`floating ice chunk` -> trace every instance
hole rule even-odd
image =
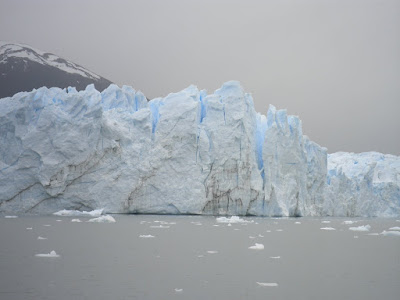
[[[91,211],[87,211],[69,210],[64,210],[66,209],[53,213],[53,215],[62,216],[85,216],[98,217],[102,215],[104,209],[99,209]]]
[[[396,227],[398,226],[389,228],[390,231],[395,231],[393,230],[398,231],[400,230],[400,227]]]
[[[175,288],[175,292],[180,293],[184,292],[183,291],[183,289]]]
[[[269,233],[272,231],[270,230],[265,231],[268,233]]]
[[[278,229],[275,231],[280,232],[284,231],[282,230],[284,229]]]
[[[150,235],[141,235],[138,237],[143,238],[153,238],[156,236]]]
[[[295,222],[295,224],[301,224],[301,222]]]
[[[29,230],[32,230],[34,228],[31,227],[29,227],[25,229]]]
[[[264,287],[277,287],[278,285],[278,283],[271,283],[257,282],[258,285]]]
[[[249,221],[242,219],[237,216],[231,216],[230,218],[224,217],[220,217],[216,218],[216,221],[219,223],[252,223],[255,221]]]
[[[383,231],[381,234],[381,235],[388,236],[400,236],[400,231]]]
[[[254,239],[256,237],[252,236],[249,236],[250,239]]]
[[[62,222],[63,221],[59,219],[55,220],[58,222]]]
[[[378,233],[370,233],[366,235],[374,236],[378,236],[380,234]]]
[[[81,220],[79,219],[72,219],[71,222],[81,222]]]
[[[18,218],[18,216],[12,215],[7,215],[3,218],[11,219]]]
[[[257,250],[262,250],[264,249],[264,245],[262,244],[255,243],[255,245],[249,247],[248,249]]]
[[[358,222],[357,221],[353,221],[349,220],[348,221],[344,221],[343,224],[348,225],[354,224]]]
[[[279,259],[282,257],[278,256],[272,256],[269,258],[274,259]]]
[[[196,257],[200,258],[204,257],[204,255],[199,255]]]
[[[332,223],[330,222],[332,221],[324,220],[326,221],[322,221],[321,223],[326,224]]]
[[[46,224],[42,226],[48,227],[52,227],[51,226],[50,224]]]
[[[40,240],[47,240],[47,238],[39,236],[37,239]]]
[[[150,228],[170,228],[170,226],[160,225],[156,226],[150,226]]]
[[[324,227],[319,229],[324,230],[330,231],[337,230],[335,228],[331,227]]]
[[[371,228],[371,226],[369,225],[364,225],[366,226],[350,227],[349,226],[349,230],[361,232],[365,232],[370,230]]]
[[[61,256],[59,255],[58,255],[53,249],[50,253],[46,254],[38,254],[34,255],[37,257],[41,257],[56,258]]]
[[[233,230],[238,231],[241,229],[236,228]]]
[[[212,254],[217,254],[218,252],[219,251],[211,250],[209,251],[207,251],[207,253]]]
[[[355,239],[359,238],[357,237],[359,236],[354,236]]]
[[[260,238],[265,237],[263,235],[259,234],[258,237],[262,237]]]
[[[199,226],[203,225],[202,224],[201,222],[191,222],[191,224]]]
[[[215,227],[219,227],[219,225],[215,224],[216,225],[212,225]]]
[[[231,222],[230,224],[229,222],[227,226],[232,226]]]
[[[103,215],[105,216],[101,216],[96,218],[89,219],[87,222],[105,223],[115,223],[116,221],[112,216],[108,215]]]

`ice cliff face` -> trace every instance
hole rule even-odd
[[[357,184],[354,174],[337,169],[344,161],[333,166],[330,161],[327,174],[327,154],[325,149],[312,142],[302,134],[301,122],[297,117],[287,116],[285,110],[277,110],[271,105],[266,116],[255,113],[252,97],[245,93],[238,82],[227,82],[211,96],[193,86],[178,93],[147,101],[143,94],[125,86],[121,88],[112,85],[101,93],[90,86],[78,93],[75,89],[43,88],[0,100],[0,212],[50,213],[62,209],[88,210],[101,208],[110,213],[230,214],[274,216],[356,215],[388,213],[399,215],[399,167],[394,168],[391,176],[385,174],[388,164],[373,167],[386,176],[385,183],[380,178],[380,185],[364,183],[362,177]],[[349,208],[349,196],[354,192],[359,195],[354,205]],[[370,190],[375,198],[366,200],[362,195]],[[364,208],[366,201],[374,204]],[[399,159],[393,156],[392,160],[398,164]]]
[[[352,153],[340,152],[328,155],[328,166],[327,183],[325,191],[324,213],[328,215],[351,216],[367,216],[396,217],[400,215],[400,158],[393,155],[386,155],[374,152],[356,154]]]

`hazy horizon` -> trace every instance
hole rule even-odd
[[[119,85],[127,84],[142,92],[150,99],[181,90],[192,84],[211,93],[228,80],[238,80],[247,92],[252,94],[257,112],[266,114],[269,104],[287,109],[288,114],[298,115],[303,122],[303,132],[320,145],[328,148],[328,152],[345,151],[358,152],[375,151],[400,155],[400,119],[398,115],[400,111],[400,0],[356,0],[342,1],[318,0],[290,1],[209,1],[100,1],[0,0],[0,40],[23,43],[46,52],[50,52],[81,65]]]

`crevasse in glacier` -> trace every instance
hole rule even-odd
[[[107,213],[221,214],[275,216],[354,215],[399,215],[399,168],[390,168],[390,177],[386,172],[390,165],[377,163],[372,169],[362,168],[354,174],[338,165],[350,165],[347,159],[332,159],[345,154],[330,155],[327,162],[327,151],[303,135],[299,118],[287,115],[285,110],[277,110],[271,105],[266,116],[256,113],[251,95],[245,93],[239,83],[232,80],[210,95],[191,86],[180,92],[148,101],[143,94],[129,87],[112,85],[100,93],[91,86],[80,92],[73,89],[43,88],[0,100],[0,212],[50,213],[62,209],[89,210],[103,207]],[[390,164],[399,163],[398,157],[393,157]]]

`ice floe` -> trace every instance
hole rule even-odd
[[[216,254],[219,252],[214,250],[210,250],[208,251],[207,252],[207,253],[212,254]]]
[[[361,225],[363,226],[353,227],[349,227],[349,230],[361,232],[366,232],[370,230],[371,228],[371,226],[369,225]]]
[[[72,219],[71,222],[83,222],[79,219]]]
[[[77,216],[81,216],[98,217],[102,215],[104,209],[98,209],[90,211],[86,211],[70,210],[64,210],[66,209],[53,213],[53,215],[60,216],[72,216],[70,217]]]
[[[299,221],[295,222],[295,224],[301,224],[301,222],[297,222]]]
[[[343,224],[348,225],[354,224],[358,222],[356,221],[346,220],[348,221],[344,221]]]
[[[255,243],[255,245],[249,247],[248,249],[255,250],[262,250],[264,249],[264,245],[263,244]]]
[[[389,228],[390,231],[399,231],[400,229],[400,227],[396,227],[398,226]]]
[[[224,217],[217,217],[216,220],[219,223],[252,223],[255,221],[249,221],[242,219],[237,216],[231,216],[230,218]]]
[[[324,220],[326,221],[322,221],[321,223],[326,224],[332,223],[330,222],[332,221]]]
[[[30,227],[25,228],[28,230],[32,230],[34,228]]]
[[[175,288],[175,292],[180,293],[184,292],[183,291],[183,289],[181,288]]]
[[[277,287],[278,285],[278,283],[271,283],[257,282],[258,285],[264,287]]]
[[[44,254],[37,254],[34,256],[38,257],[42,257],[55,258],[60,257],[59,253],[58,255],[53,249],[50,253]]]
[[[115,223],[116,221],[112,216],[108,215],[103,215],[105,216],[101,216],[96,218],[89,219],[87,222],[105,223]]]
[[[47,238],[39,236],[37,239],[40,240],[47,240]]]
[[[331,227],[323,227],[319,229],[322,229],[320,230],[332,231],[337,230],[335,228]]]
[[[156,236],[150,235],[141,235],[138,237],[143,238],[153,238]]]
[[[7,215],[5,216],[4,217],[4,218],[11,219],[18,218],[18,216],[12,215]]]
[[[150,226],[150,228],[170,228],[170,226],[160,225],[156,225],[154,226]]]
[[[274,259],[279,259],[282,257],[278,256],[272,256],[269,258]]]
[[[381,234],[381,235],[388,236],[400,236],[400,231],[383,231]]]

